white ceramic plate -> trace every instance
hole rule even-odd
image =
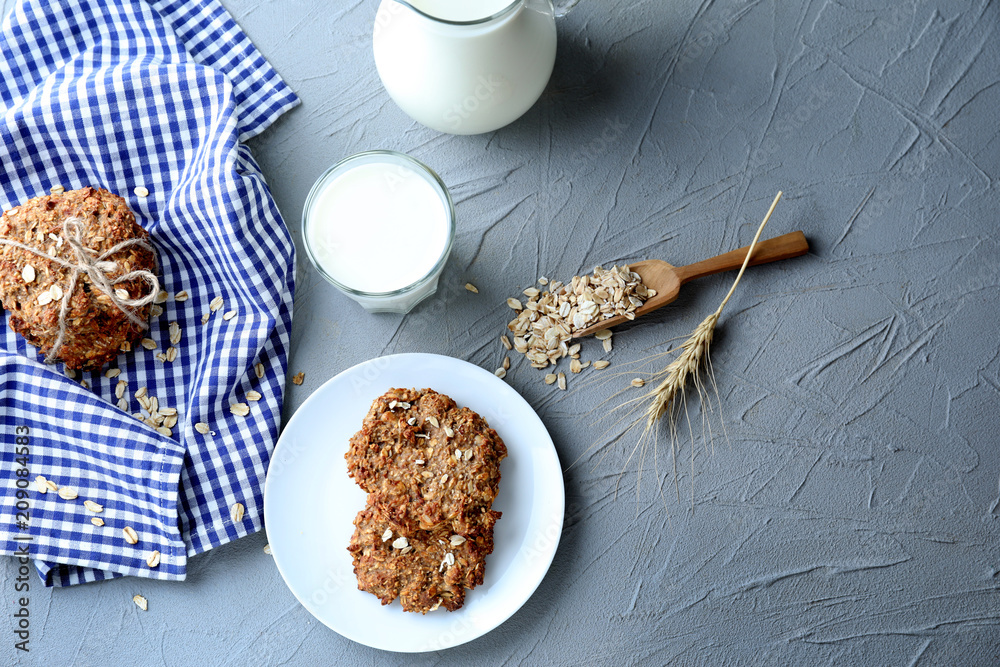
[[[264,503],[267,536],[279,571],[293,594],[316,618],[341,635],[370,647],[401,652],[436,651],[468,642],[495,628],[518,610],[537,588],[549,567],[559,542],[564,516],[564,488],[561,468],[551,438],[530,405],[506,383],[479,367],[457,359],[431,354],[401,354],[374,359],[346,370],[322,385],[292,416],[279,440],[266,477]],[[350,438],[359,428],[373,400],[392,387],[435,389],[483,416],[505,441],[509,455],[501,464],[501,484],[494,508],[504,513],[495,528],[495,550],[487,559],[484,584],[468,592],[464,606],[454,613],[442,609],[425,615],[403,612],[398,601],[383,607],[375,596],[359,590],[347,546],[353,531],[352,520],[365,505],[366,495],[348,475],[344,456]]]

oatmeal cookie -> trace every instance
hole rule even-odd
[[[371,494],[365,509],[355,519],[356,529],[348,548],[353,557],[359,588],[378,597],[385,606],[398,597],[404,610],[423,613],[443,607],[452,612],[464,604],[465,591],[483,583],[486,556],[493,550],[493,527],[500,513],[484,509],[476,526],[462,536],[440,525],[435,531],[419,530],[411,531],[407,522],[400,523],[396,512],[376,494]]]
[[[75,266],[79,260],[71,244],[66,241],[64,224],[67,219],[77,218],[81,244],[98,257],[122,242],[138,239],[145,243],[129,245],[108,258],[103,271],[117,290],[126,290],[129,299],[138,299],[148,294],[151,285],[139,277],[115,284],[116,277],[140,270],[155,273],[157,262],[146,232],[136,222],[124,199],[106,190],[89,187],[35,198],[5,212],[0,219],[0,237],[40,251],[41,255],[10,245],[0,245],[0,302],[8,312],[8,325],[53,361],[61,361],[72,370],[97,370],[115,357],[124,343],[135,344],[143,332],[104,292],[96,288],[88,273],[80,272],[72,294],[68,294],[74,270],[49,259],[57,258]],[[64,339],[55,354],[51,355],[60,332],[60,313],[64,298],[67,302]],[[150,305],[132,309],[132,314],[142,322],[148,321]]]
[[[459,408],[451,398],[432,390],[392,389],[374,402],[363,422],[362,428],[351,440],[347,457],[349,473],[364,490],[398,498],[421,529],[430,530],[447,521],[458,532],[466,530],[479,508],[490,506],[497,495],[500,478],[500,463],[507,455],[505,444],[482,417],[468,408]]]

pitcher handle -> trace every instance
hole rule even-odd
[[[562,18],[569,14],[572,9],[578,4],[579,0],[553,0],[554,16],[557,18]]]

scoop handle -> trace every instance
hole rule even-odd
[[[749,264],[752,266],[800,256],[809,252],[809,245],[802,231],[795,231],[757,243]],[[742,265],[750,246],[746,246],[699,262],[674,268],[681,285],[691,280],[738,268]]]

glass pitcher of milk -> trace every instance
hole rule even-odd
[[[374,58],[379,75],[389,95],[407,115],[433,129],[450,134],[475,134],[492,131],[510,123],[527,111],[541,95],[552,73],[556,51],[555,10],[551,0],[382,0],[377,13],[373,36]]]

